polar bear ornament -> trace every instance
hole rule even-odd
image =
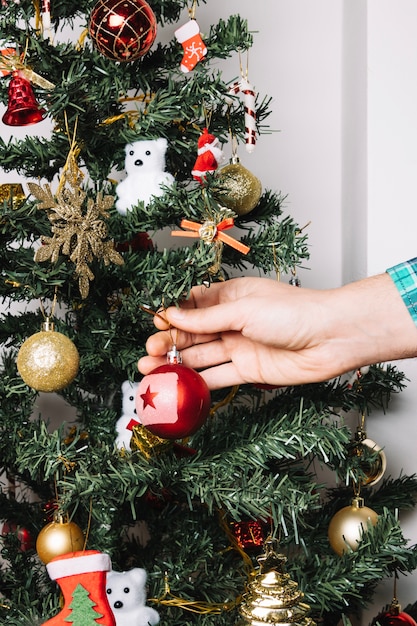
[[[145,569],[137,567],[127,571],[119,572],[112,570],[107,573],[106,587],[107,597],[110,606],[116,621],[116,626],[156,626],[159,622],[159,613],[154,609],[146,605],[146,586],[147,574]]]
[[[126,176],[116,187],[117,199],[115,205],[118,212],[124,215],[141,201],[147,206],[153,197],[161,197],[165,191],[162,187],[168,187],[172,185],[175,179],[170,173],[165,171],[165,157],[168,143],[165,137],[151,140],[141,140],[125,145],[125,164]]]

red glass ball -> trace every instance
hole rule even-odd
[[[89,25],[89,34],[94,44],[101,54],[115,61],[127,62],[136,60],[148,52],[156,38],[156,19],[152,10],[145,0],[99,0],[92,10]]]
[[[172,440],[185,438],[195,433],[205,422],[209,413],[211,401],[210,392],[204,380],[196,371],[181,364],[173,364],[169,363],[155,369],[141,380],[136,394],[136,408],[138,419],[151,432],[159,437]]]
[[[30,532],[24,527],[17,524],[13,522],[4,522],[1,533],[3,537],[7,536],[9,534],[15,534],[20,542],[20,549],[23,553],[34,548],[34,540]]]
[[[378,615],[372,623],[373,624],[380,624],[380,626],[417,626],[416,622],[411,616],[404,612],[400,612],[397,614],[389,610]]]

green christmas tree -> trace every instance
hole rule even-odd
[[[115,2],[55,0],[49,16],[47,4],[23,0],[5,3],[0,14],[3,77],[0,83],[1,102],[8,104],[8,123],[21,125],[45,117],[53,122],[50,134],[0,141],[2,170],[21,174],[24,188],[5,186],[0,218],[0,292],[3,300],[0,328],[2,355],[0,426],[0,462],[5,478],[1,496],[2,518],[24,529],[34,540],[56,512],[69,516],[86,534],[87,546],[110,554],[115,570],[143,567],[148,571],[149,599],[165,624],[229,626],[240,619],[239,605],[269,536],[279,538],[288,573],[298,585],[316,623],[333,626],[342,620],[346,623],[370,602],[377,583],[387,577],[412,571],[416,565],[416,548],[408,545],[394,511],[414,507],[415,477],[386,478],[379,466],[376,486],[363,486],[381,462],[381,452],[363,444],[366,420],[374,407],[387,407],[390,396],[404,388],[404,375],[393,366],[375,365],[366,373],[325,383],[282,389],[265,389],[253,384],[212,393],[210,415],[192,436],[163,440],[135,425],[131,449],[115,446],[116,426],[122,411],[122,384],[138,382],[137,359],[145,353],[145,340],[153,331],[152,314],[187,298],[193,285],[209,290],[212,283],[253,270],[276,278],[295,275],[309,257],[307,234],[284,210],[285,195],[270,189],[259,190],[257,178],[238,164],[246,142],[253,141],[253,121],[258,142],[268,130],[269,97],[257,94],[253,112],[242,95],[244,75],[224,75],[216,61],[235,57],[236,66],[255,42],[249,26],[238,14],[216,22],[190,44],[173,34],[196,18],[185,0],[153,0],[151,11],[145,2],[136,0],[118,23],[129,30],[126,37],[105,32],[106,19],[117,14]],[[17,533],[7,532],[2,539],[0,622],[13,626],[41,623],[58,612],[59,598],[33,546],[25,549]],[[172,174],[149,201],[134,198],[126,211],[118,209],[127,145],[166,139],[165,171]],[[328,530],[332,518],[357,495],[379,516],[376,525],[363,524],[364,538],[340,555],[329,545]],[[74,410],[75,422],[54,427],[45,423],[37,408],[39,393],[55,392]],[[233,162],[227,175],[219,162],[194,178],[199,142],[207,130]],[[47,367],[51,353],[70,359],[51,374]],[[356,437],[343,417],[350,412],[359,415]],[[37,103],[20,110],[29,86]],[[316,474],[319,467],[329,468],[329,482]],[[39,334],[45,360],[34,354]],[[155,22],[165,37],[153,42]],[[42,344],[53,333],[58,345]],[[19,485],[18,497],[13,497],[13,485]]]
[[[79,626],[94,626],[99,618],[103,617],[103,615],[94,610],[95,603],[89,598],[89,591],[80,584],[78,584],[74,590],[73,595],[73,599],[69,607],[71,610],[71,614],[63,620]]]

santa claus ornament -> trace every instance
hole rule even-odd
[[[195,433],[205,422],[209,413],[211,401],[209,389],[203,378],[194,370],[183,365],[181,356],[174,345],[172,349],[167,356],[167,363],[155,369],[141,380],[136,395],[136,410],[139,421],[153,434],[164,439],[172,440],[185,438]]]
[[[224,160],[224,155],[218,139],[212,134],[208,132],[208,128],[204,128],[202,133],[198,140],[198,148],[197,157],[192,172],[193,178],[200,181],[205,177],[207,173],[213,173]]]

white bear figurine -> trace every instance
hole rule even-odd
[[[107,573],[106,582],[106,587],[107,597],[116,622],[116,626],[154,626],[159,623],[159,615],[156,610],[146,605],[146,588],[147,572],[142,568],[134,568],[128,571],[118,572],[112,570]]]
[[[127,175],[116,187],[117,200],[115,204],[117,211],[124,216],[140,201],[147,205],[153,196],[158,197],[162,196],[164,192],[160,185],[171,186],[175,179],[171,174],[165,171],[165,156],[168,143],[164,137],[153,140],[141,140],[125,145],[125,168]]]
[[[126,450],[130,450],[130,442],[132,434],[132,431],[127,428],[128,425],[132,419],[138,421],[135,405],[135,397],[139,383],[127,380],[122,383],[122,414],[116,424],[116,429],[117,435],[115,443],[119,449],[125,448]]]

